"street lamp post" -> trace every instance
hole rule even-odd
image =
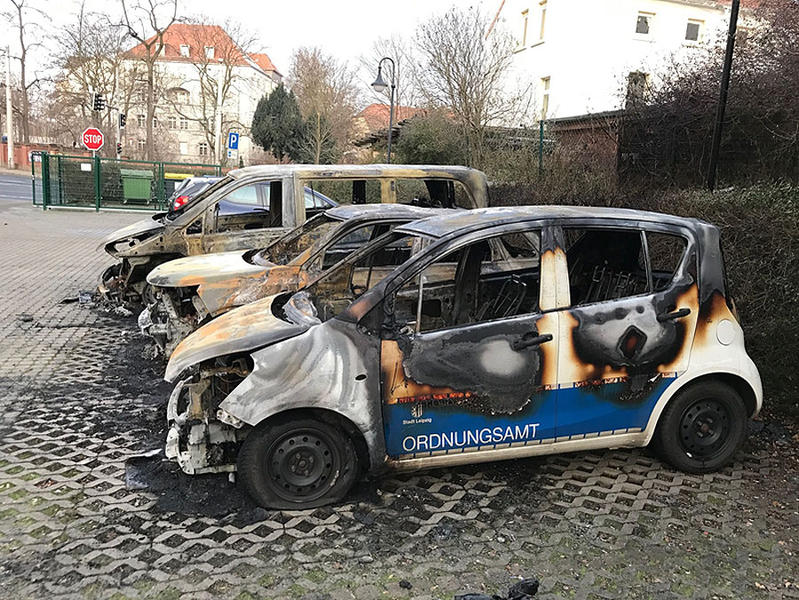
[[[391,66],[390,76],[390,109],[387,148],[387,163],[391,164],[391,152],[392,134],[394,118],[394,114],[395,82],[396,68],[394,60],[389,57],[383,57],[378,64],[378,70],[376,80],[371,84],[374,90],[380,93],[385,92],[389,85],[383,78],[382,73],[382,67],[384,62],[388,61]]]
[[[710,155],[707,179],[707,188],[711,191],[715,190],[716,183],[718,163],[724,117],[726,108],[736,34],[737,23],[740,5],[740,0],[732,0],[729,27],[727,38],[726,50],[723,65],[718,102]]]

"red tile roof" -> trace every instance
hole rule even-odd
[[[279,72],[276,68],[267,54],[261,53],[250,53],[249,56],[261,69],[267,72],[273,71],[279,74]]]
[[[175,23],[168,27],[163,36],[164,48],[158,59],[163,61],[184,62],[191,62],[204,61],[205,48],[214,47],[214,59],[221,59],[228,63],[244,66],[249,65],[244,54],[236,45],[234,41],[222,27],[214,25]],[[263,70],[277,72],[276,68],[267,55],[262,53],[253,53],[248,57]],[[146,55],[147,51],[144,44],[140,43],[129,50],[128,54],[138,58]],[[189,56],[184,56],[181,52],[181,46],[189,46]],[[155,40],[156,36],[146,39],[146,44]]]
[[[389,105],[376,103],[372,103],[355,116],[364,119],[369,132],[387,128],[389,126],[390,110]],[[394,122],[397,123],[418,115],[424,115],[427,111],[421,108],[406,106],[395,106]]]

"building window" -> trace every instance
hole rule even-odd
[[[190,46],[187,44],[181,44],[180,47],[180,55],[183,57],[189,57],[190,55]]]
[[[145,140],[139,139],[137,142],[137,147],[140,152],[142,152],[145,150],[146,144]]]
[[[181,117],[179,123],[179,128],[182,130],[188,130],[189,128],[189,122],[187,118],[183,117]]]
[[[639,12],[637,17],[635,33],[641,36],[647,36],[651,34],[654,17],[654,13]]]
[[[179,145],[179,153],[182,155],[187,155],[188,153],[188,143],[186,142],[180,142]]]
[[[198,146],[198,154],[201,156],[208,156],[208,152],[209,148],[207,143],[205,142],[200,142]]]
[[[541,120],[546,120],[549,110],[550,94],[550,84],[551,82],[550,77],[545,77],[541,79],[542,102],[541,111]]]
[[[167,121],[169,130],[170,129],[176,129],[177,127],[177,121],[176,117],[172,116],[169,116]]]
[[[146,116],[142,114],[138,114],[137,117],[137,123],[138,127],[144,127],[146,123]]]
[[[207,46],[204,48],[206,60],[207,59],[214,59],[215,51],[214,46]]]
[[[527,42],[528,21],[529,11],[526,9],[522,11],[523,27],[521,39],[521,45],[522,47],[526,46]]]
[[[174,88],[168,91],[169,98],[175,103],[180,104],[186,104],[189,102],[190,96],[188,91],[184,89],[180,88]]]
[[[153,118],[153,128],[158,128],[159,123],[158,120],[157,116],[154,115]]]
[[[686,28],[685,37],[685,42],[701,42],[702,36],[704,22],[699,20],[692,20],[694,19],[688,21]]]
[[[547,0],[542,0],[540,3],[540,17],[539,38],[540,42],[544,40],[546,19],[547,4]]]

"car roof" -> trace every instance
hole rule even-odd
[[[523,221],[573,219],[595,219],[599,222],[614,220],[636,221],[649,224],[663,224],[694,229],[709,225],[694,218],[687,218],[647,211],[606,207],[594,207],[547,205],[535,205],[537,206],[494,207],[475,209],[447,215],[433,216],[401,226],[396,231],[417,235],[439,238],[462,229],[477,229]]]
[[[393,219],[400,220],[404,219],[413,220],[428,218],[434,216],[451,214],[464,211],[460,209],[430,208],[403,204],[387,204],[358,204],[342,205],[325,210],[325,215],[338,220],[360,220]]]
[[[223,178],[220,176],[193,176],[186,179],[190,184],[205,183],[215,183]]]
[[[285,164],[283,165],[261,165],[246,167],[230,171],[228,175],[237,179],[253,176],[281,176],[289,174],[295,174],[303,178],[329,178],[336,179],[394,177],[411,178],[448,178],[463,179],[476,173],[483,174],[478,170],[462,166],[440,165],[408,165],[386,164],[340,165]]]

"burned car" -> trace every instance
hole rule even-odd
[[[152,337],[158,347],[168,356],[182,339],[201,324],[231,309],[264,297],[286,291],[296,291],[321,272],[335,264],[371,240],[376,239],[398,225],[422,218],[448,212],[452,209],[434,209],[398,204],[343,205],[317,215],[265,248],[180,258],[160,265],[148,274],[147,281],[153,291],[154,302],[145,308],[139,316],[139,324],[144,334]]]
[[[262,247],[305,222],[306,218],[330,208],[332,203],[411,203],[423,206],[473,208],[488,205],[487,182],[482,172],[464,167],[449,166],[355,165],[265,165],[234,170],[177,211],[159,214],[119,230],[106,237],[99,247],[120,261],[103,272],[98,292],[105,298],[121,302],[151,302],[145,276],[158,264],[185,256]],[[233,206],[241,210],[222,209]]]
[[[666,461],[687,472],[704,473],[727,465],[744,439],[748,420],[760,410],[763,390],[757,369],[745,351],[743,335],[725,279],[718,228],[704,222],[643,211],[551,206],[481,209],[425,219],[401,226],[343,260],[298,292],[273,296],[230,311],[187,337],[172,354],[165,378],[177,384],[168,402],[167,454],[188,473],[236,471],[251,496],[262,505],[277,508],[318,506],[341,499],[361,475],[602,448],[654,445]],[[387,248],[409,248],[409,259],[389,272],[374,272]]]

